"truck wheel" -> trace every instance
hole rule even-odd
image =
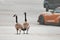
[[[50,11],[49,10],[49,8],[47,4],[46,6],[46,12]]]
[[[40,24],[44,24],[44,17],[41,15],[39,18],[40,21],[39,22]]]

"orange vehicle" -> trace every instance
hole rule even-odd
[[[49,24],[56,25],[60,25],[60,7],[57,8],[50,12],[45,12],[39,15],[38,20],[39,24]]]

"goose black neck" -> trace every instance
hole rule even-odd
[[[18,17],[16,15],[16,23],[18,23]]]
[[[25,17],[25,23],[27,21],[26,14],[26,12],[24,13]]]

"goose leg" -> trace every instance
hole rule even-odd
[[[17,29],[17,33],[18,35],[18,31]]]
[[[23,34],[25,34],[25,31],[23,31]]]
[[[21,29],[20,32],[19,34],[21,34]]]
[[[26,31],[26,34],[28,34],[28,28]]]

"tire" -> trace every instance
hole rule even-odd
[[[49,10],[49,8],[47,4],[46,6],[46,12],[50,11]]]
[[[39,18],[39,24],[44,24],[44,17],[41,15]]]

